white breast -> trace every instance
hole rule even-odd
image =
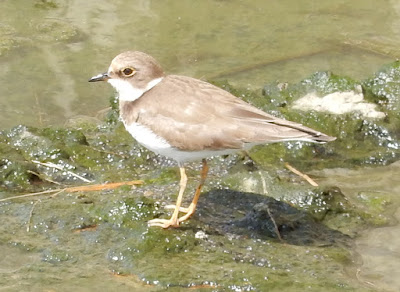
[[[163,138],[157,135],[147,127],[142,125],[138,123],[133,123],[129,125],[125,124],[127,131],[133,136],[135,140],[143,146],[152,151],[158,154],[163,154],[168,149],[173,147]]]
[[[147,127],[137,123],[133,123],[129,125],[125,124],[127,130],[134,138],[138,143],[157,154],[170,158],[176,161],[181,165],[187,161],[191,161],[200,160],[208,157],[222,155],[231,154],[238,151],[235,149],[213,150],[195,151],[183,151],[176,148],[171,145],[163,138],[157,135]]]

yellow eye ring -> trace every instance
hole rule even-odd
[[[123,69],[122,68],[121,72],[125,77],[129,77],[133,76],[136,72],[134,68],[130,67],[127,67]]]

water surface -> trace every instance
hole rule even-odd
[[[112,57],[127,49],[145,51],[158,59],[168,73],[182,74],[205,79],[227,79],[234,85],[259,89],[268,81],[297,81],[318,70],[329,70],[358,79],[369,77],[382,65],[399,57],[398,51],[400,24],[398,15],[400,8],[396,1],[296,1],[290,0],[275,2],[249,1],[122,1],[35,1],[29,4],[20,0],[14,1],[6,0],[1,3],[0,41],[0,130],[20,123],[38,126],[60,124],[77,115],[93,116],[108,105],[108,97],[114,93],[108,85],[99,86],[87,83],[88,78],[107,69]]]
[[[182,74],[204,79],[226,79],[235,86],[261,89],[265,83],[277,80],[293,82],[303,79],[315,71],[328,70],[357,79],[368,78],[384,64],[399,58],[400,32],[400,4],[396,1],[335,0],[331,1],[238,1],[126,1],[42,1],[2,0],[0,7],[0,130],[20,124],[38,126],[61,125],[78,115],[93,116],[108,106],[108,99],[114,92],[107,84],[93,86],[87,82],[88,78],[106,70],[112,58],[123,50],[143,50],[158,59],[168,73]],[[358,250],[362,257],[360,281],[371,282],[375,287],[395,291],[400,286],[393,272],[398,271],[398,224],[390,227],[366,231],[357,242]],[[341,186],[345,194],[358,195],[365,181],[376,181],[367,189],[399,195],[398,180],[399,174],[388,167],[388,172],[381,170],[373,173],[349,174],[345,172],[331,175],[335,185]],[[2,245],[1,274],[14,273],[15,282],[3,287],[17,291],[19,281],[28,285],[32,277],[40,279],[40,271],[29,271],[29,264],[41,261],[35,253],[21,253],[21,249]],[[55,288],[63,291],[83,286],[92,287],[101,281],[103,286],[147,289],[136,279],[114,277],[104,268],[105,260],[82,269],[86,271],[103,269],[100,273],[82,272],[82,278]],[[11,214],[8,222],[12,228],[26,228],[12,222]],[[399,201],[392,199],[392,209],[399,209]],[[56,284],[59,270],[54,269]],[[375,179],[379,173],[386,174],[380,179]]]

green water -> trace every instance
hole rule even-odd
[[[107,69],[112,58],[122,51],[129,49],[145,51],[158,59],[167,72],[207,79],[228,79],[234,85],[256,89],[271,81],[297,81],[316,71],[331,70],[338,74],[360,79],[368,77],[382,65],[399,57],[398,49],[400,27],[396,2],[378,1],[287,1],[271,2],[259,1],[129,1],[34,1],[30,3],[19,1],[1,1],[0,18],[0,128],[7,128],[20,123],[32,125],[61,124],[75,115],[94,115],[107,106],[107,97],[112,94],[112,89],[104,84],[101,89],[86,82],[91,76]]]
[[[93,117],[109,105],[108,100],[114,91],[106,84],[93,86],[87,82],[88,78],[106,70],[113,56],[127,49],[142,50],[156,57],[168,73],[181,74],[209,80],[227,80],[235,86],[261,90],[264,84],[275,80],[293,82],[301,80],[315,71],[328,70],[360,80],[369,77],[383,65],[399,57],[400,5],[395,1],[304,1],[176,1],[21,1],[6,0],[0,3],[0,130],[20,124],[38,126],[61,125],[81,115]],[[191,237],[187,244],[180,241],[181,231],[148,232],[144,223],[149,217],[127,228],[120,228],[107,221],[112,219],[110,211],[122,206],[127,198],[124,192],[89,194],[89,198],[73,195],[39,201],[24,200],[0,205],[1,224],[0,261],[0,291],[72,291],[115,290],[122,291],[158,291],[166,289],[152,282],[147,285],[141,277],[156,270],[155,259],[138,258],[129,248],[134,236],[142,235],[139,247],[153,249],[155,255],[164,255],[164,245],[157,246],[156,240],[170,240],[182,254],[176,253],[159,262],[164,270],[170,263],[179,284],[179,274],[190,268],[199,277],[223,279],[227,274],[235,284],[242,280],[241,290],[250,289],[249,279],[258,285],[271,280],[275,286],[264,286],[276,291],[288,286],[318,291],[326,284],[325,290],[379,290],[396,291],[400,285],[394,272],[398,270],[398,227],[392,217],[398,208],[398,165],[350,172],[340,169],[317,175],[321,184],[340,186],[350,203],[365,204],[377,212],[370,225],[385,224],[389,227],[368,229],[357,239],[355,252],[315,247],[284,245],[278,242],[261,243],[250,239],[226,238],[214,234],[199,244],[193,241],[193,235],[187,230],[181,232]],[[158,178],[167,172],[163,185],[149,184],[137,193],[157,197],[157,192],[166,191],[173,201],[177,178],[174,170],[163,169],[161,175],[155,171],[150,174]],[[267,250],[261,270],[269,275],[261,277],[252,256],[259,256],[260,250]],[[195,264],[203,257],[210,262],[212,268]],[[218,291],[218,287],[211,284],[195,290]],[[342,226],[334,226],[346,234],[346,217]],[[213,175],[218,178],[226,174],[218,168]],[[110,217],[98,219],[101,208]],[[176,292],[185,289],[178,286],[169,289]],[[132,261],[122,260],[121,256],[132,256]],[[128,198],[137,195],[136,191],[130,191]],[[244,277],[233,268],[243,269]],[[185,254],[186,245],[194,249]],[[94,230],[90,229],[91,224],[99,225]],[[136,269],[134,264],[142,264],[141,269]],[[211,257],[216,250],[219,257]],[[140,275],[129,272],[140,270]],[[230,245],[239,245],[239,251]]]

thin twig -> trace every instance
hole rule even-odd
[[[34,202],[30,212],[29,218],[27,224],[27,232],[30,232],[30,227],[32,220],[34,209],[36,205],[36,204],[40,202],[40,199]]]
[[[81,186],[75,187],[71,187],[64,190],[70,192],[89,191],[94,191],[110,189],[114,189],[120,186],[127,185],[139,185],[144,183],[143,181],[139,180],[134,180],[136,181],[121,182],[92,185]]]
[[[285,163],[285,167],[297,175],[303,178],[309,183],[313,186],[317,187],[319,185],[307,175],[302,173],[290,165],[288,164],[290,163]]]
[[[5,201],[27,197],[35,196],[43,194],[53,193],[57,191],[58,189],[54,190],[48,190],[40,192],[26,194],[15,196],[10,197],[2,199],[0,199],[0,202]]]
[[[51,195],[50,197],[53,198],[59,194],[65,191],[66,191],[66,189],[62,189],[57,192]]]
[[[76,187],[72,187],[60,189],[56,189],[48,190],[40,192],[26,194],[0,199],[0,202],[5,201],[27,197],[30,197],[39,195],[51,193],[56,193],[51,196],[53,197],[57,195],[62,192],[68,192],[91,191],[96,191],[103,190],[114,189],[120,186],[127,185],[138,185],[143,184],[143,181],[139,180],[134,180],[136,181],[121,182],[115,183],[111,183],[92,185],[80,186]]]
[[[360,275],[361,271],[361,269],[357,269],[356,273],[356,277],[359,282],[366,284],[372,287],[376,288],[376,285],[373,283],[372,282],[361,279]]]
[[[266,206],[268,214],[271,219],[272,222],[274,226],[274,230],[277,236],[280,241],[284,241],[283,240],[281,236],[277,225],[272,215],[268,206],[268,205]]]
[[[30,232],[30,226],[32,222],[32,219],[35,206],[40,202],[42,201],[39,199],[37,200],[33,203],[33,204],[32,208],[30,212],[29,218],[27,224],[27,232]],[[61,189],[61,190],[52,195],[51,194],[51,198],[53,198],[57,195],[65,190],[66,189]]]
[[[34,161],[31,162],[48,167],[54,168],[62,171],[66,171],[67,172],[73,176],[74,176],[82,180],[83,181],[84,181],[89,183],[93,181],[91,181],[83,177],[72,172],[68,170],[65,170],[62,166],[54,164],[55,163],[49,162],[42,162],[34,160]]]
[[[27,172],[33,174],[42,180],[49,181],[47,182],[53,183],[59,185],[61,185],[61,183],[57,182],[45,177],[42,175],[36,172],[29,170],[27,170]]]

